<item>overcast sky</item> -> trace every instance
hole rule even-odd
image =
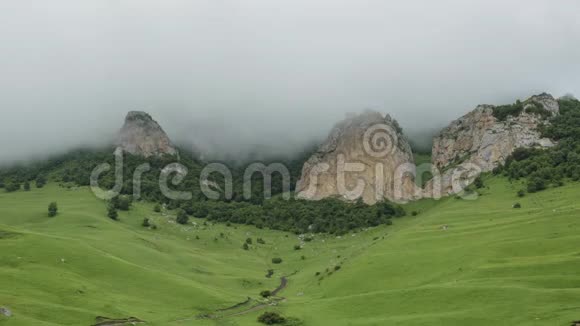
[[[127,110],[145,110],[152,114],[174,140],[194,142],[202,148],[216,152],[240,153],[265,147],[280,152],[291,152],[313,139],[326,135],[333,124],[350,112],[371,108],[395,116],[411,136],[438,128],[472,109],[479,103],[501,104],[544,91],[560,96],[566,93],[580,94],[580,0],[469,1],[263,0],[155,0],[35,0],[1,0],[0,5],[0,162],[59,151],[80,144],[106,142],[120,128]]]

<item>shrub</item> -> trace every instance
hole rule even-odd
[[[57,215],[58,210],[57,203],[55,202],[51,202],[48,207],[48,215],[49,217],[53,217]]]
[[[194,209],[191,201],[187,201],[181,204],[181,208],[190,216],[193,215],[194,211]]]
[[[142,226],[145,227],[150,227],[151,225],[151,224],[148,218],[144,218],[143,223],[142,221]]]
[[[246,243],[244,243],[242,247],[244,250],[249,250],[249,245]]]
[[[15,182],[10,182],[5,185],[5,191],[8,192],[14,192],[20,190],[20,184]]]
[[[266,242],[261,238],[257,238],[257,240],[256,240],[258,244],[265,244]]]
[[[517,196],[521,198],[522,197],[524,197],[526,193],[525,192],[524,190],[519,190],[517,194]]]
[[[522,208],[521,207],[521,204],[519,203],[515,203],[513,206],[513,208],[518,209]]]
[[[519,100],[515,103],[510,105],[505,105],[497,106],[493,108],[493,116],[497,118],[500,121],[505,121],[510,116],[519,116],[523,110],[524,108],[523,104]]]
[[[280,264],[284,261],[280,258],[272,258],[272,263],[275,264]]]
[[[113,206],[115,205],[109,205],[108,207],[108,211],[107,216],[111,219],[117,221],[118,219],[118,214],[117,209]]]
[[[528,192],[533,193],[546,189],[546,182],[544,179],[537,177],[535,177],[528,181]]]
[[[260,295],[261,296],[264,298],[267,298],[271,296],[272,295],[271,291],[267,290],[265,290],[261,292]]]
[[[24,184],[24,191],[30,191],[31,189],[30,184],[27,180]]]
[[[36,178],[35,183],[37,188],[43,188],[46,183],[46,178],[44,176],[40,175]]]
[[[154,211],[155,212],[160,213],[161,211],[161,206],[158,204],[156,204],[153,209]]]
[[[268,325],[282,324],[286,322],[286,319],[279,314],[274,312],[266,312],[259,316],[258,318],[258,322]]]
[[[178,223],[182,225],[184,225],[188,223],[189,221],[189,217],[186,212],[182,209],[180,209],[177,214],[176,221]]]
[[[474,183],[473,183],[476,188],[476,189],[480,189],[484,187],[484,183],[481,177],[482,176],[478,176],[474,181]]]
[[[251,238],[247,238],[245,242],[247,243],[245,244],[251,245],[253,242]]]
[[[300,245],[294,245],[294,250],[297,250],[295,251],[300,250],[302,249]]]
[[[132,203],[131,199],[127,196],[119,196],[118,199],[116,208],[123,211],[127,211],[129,210]]]
[[[525,160],[529,158],[535,154],[536,150],[532,148],[526,148],[522,147],[514,150],[512,154],[512,158],[516,161],[520,161]]]
[[[341,269],[341,266],[340,265],[336,265],[334,268],[335,271],[337,271]]]
[[[207,207],[202,203],[197,203],[193,205],[192,206],[192,215],[199,218],[204,218],[208,217],[209,213],[209,211]]]
[[[410,214],[413,216],[417,216],[418,214],[418,212],[416,211],[414,211]]]

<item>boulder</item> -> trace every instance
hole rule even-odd
[[[12,311],[9,309],[5,307],[0,307],[0,315],[7,317],[11,317],[12,315]]]

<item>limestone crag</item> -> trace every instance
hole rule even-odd
[[[147,113],[140,111],[132,111],[127,114],[124,124],[117,137],[116,145],[124,151],[134,155],[138,155],[146,157],[168,155],[176,155],[178,152],[167,135],[156,121]]]
[[[443,170],[455,164],[466,162],[473,163],[481,167],[485,173],[504,163],[506,159],[516,148],[525,147],[550,147],[555,144],[549,139],[542,137],[538,127],[547,122],[547,119],[537,114],[525,112],[536,103],[539,104],[553,115],[558,114],[559,110],[558,102],[551,96],[546,93],[532,97],[524,102],[524,111],[517,116],[509,116],[506,121],[499,121],[494,115],[494,106],[488,105],[480,105],[473,111],[453,122],[434,139],[433,148],[433,163],[438,169]]]
[[[457,120],[441,131],[439,135],[434,138],[432,162],[437,173],[443,174],[441,184],[444,194],[456,193],[452,189],[451,183],[452,173],[457,172],[454,168],[462,165],[478,173],[470,173],[476,175],[482,172],[488,172],[505,163],[506,159],[518,148],[529,148],[533,147],[546,148],[554,146],[554,142],[547,138],[543,138],[539,129],[544,124],[548,123],[550,117],[559,114],[559,104],[551,95],[543,93],[532,97],[521,103],[522,111],[508,117],[503,121],[497,118],[494,112],[498,107],[490,105],[481,105],[471,112]],[[432,183],[427,186],[432,187]]]
[[[329,197],[335,197],[347,200],[356,200],[360,198],[369,205],[386,199],[399,202],[410,200],[416,197],[416,189],[414,185],[413,178],[404,172],[414,172],[414,161],[410,146],[403,134],[397,122],[387,115],[386,117],[377,112],[367,111],[361,114],[354,115],[337,124],[332,130],[326,140],[304,165],[301,178],[296,189],[299,198],[317,200]]]

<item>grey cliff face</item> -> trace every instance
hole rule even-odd
[[[510,116],[504,121],[498,120],[493,114],[495,106],[487,105],[480,105],[473,111],[453,122],[436,136],[433,143],[432,162],[436,170],[442,173],[442,185],[444,194],[454,193],[450,184],[451,174],[454,167],[469,164],[480,171],[476,174],[483,172],[488,172],[505,163],[506,159],[518,148],[529,148],[533,147],[546,148],[556,145],[553,141],[542,137],[539,128],[544,124],[548,123],[549,116],[533,113],[532,109],[539,106],[548,112],[552,116],[559,114],[559,104],[551,95],[543,93],[532,97],[523,102],[523,111],[515,116]]]
[[[371,204],[387,199],[393,201],[406,201],[412,199],[416,192],[412,176],[401,173],[405,168],[410,171],[414,171],[414,161],[410,146],[399,127],[398,123],[389,116],[384,117],[378,112],[367,111],[361,114],[352,116],[337,124],[332,130],[326,140],[304,165],[301,178],[297,185],[297,193],[299,198],[317,200],[329,197],[335,197],[347,200],[354,200],[361,198],[364,202]]]
[[[158,123],[147,113],[140,111],[132,111],[127,114],[124,125],[119,132],[116,143],[117,146],[124,151],[134,155],[139,155],[145,157],[168,155],[177,155],[177,150],[172,144],[169,138]]]
[[[539,115],[526,112],[536,102],[553,115],[558,114],[559,110],[558,102],[551,96],[547,94],[541,94],[524,101],[524,111],[516,117],[511,116],[505,121],[499,121],[493,114],[494,106],[486,105],[480,105],[473,111],[453,122],[434,139],[433,150],[433,165],[442,170],[454,164],[465,162],[477,164],[482,168],[483,172],[487,172],[504,163],[506,159],[516,148],[525,147],[549,147],[555,145],[552,141],[542,137],[538,128],[548,120]]]

